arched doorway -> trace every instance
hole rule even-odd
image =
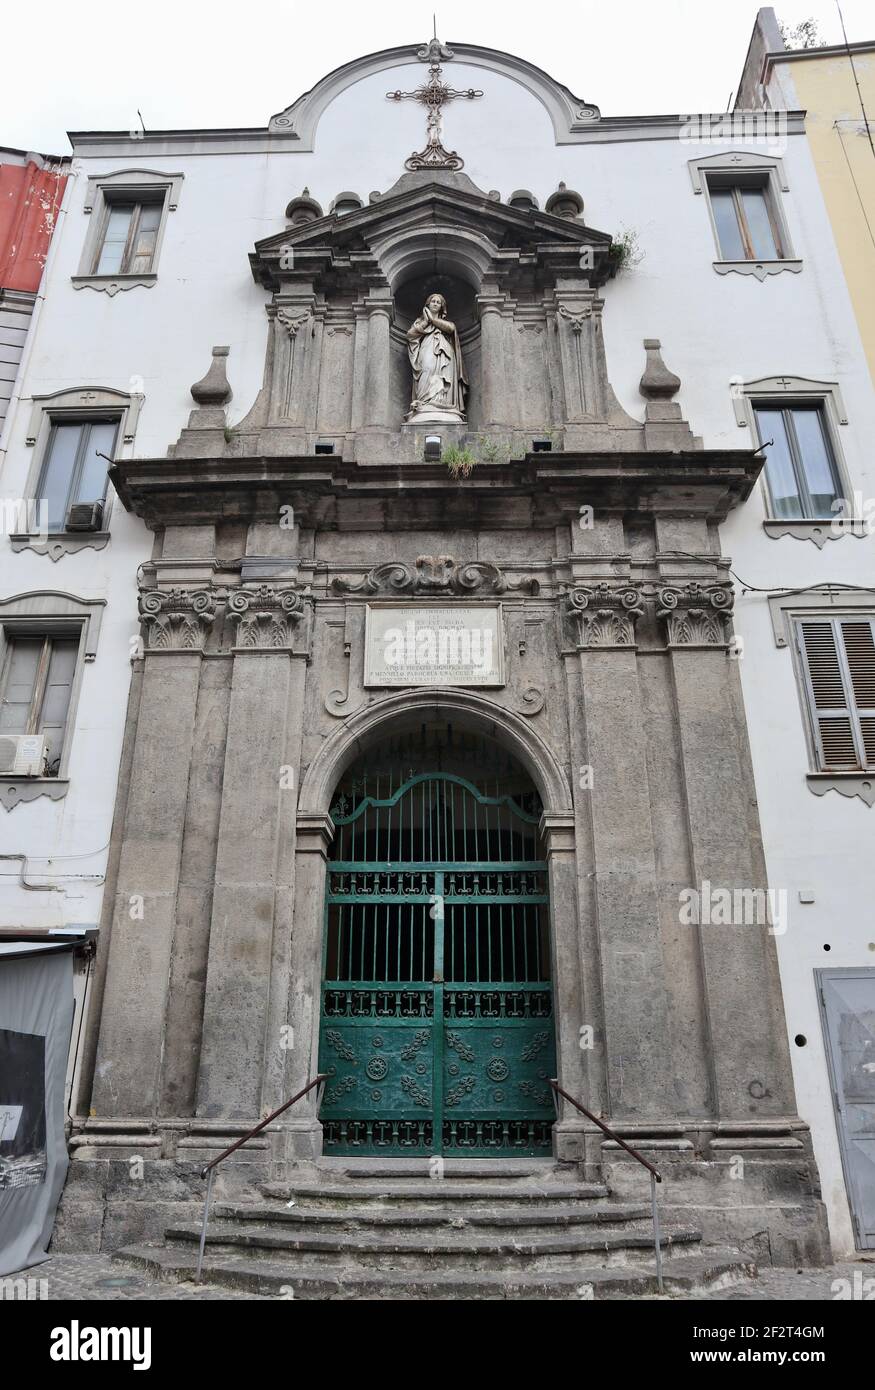
[[[554,1111],[549,1079],[555,1072],[547,875],[539,832],[541,801],[525,770],[492,739],[434,719],[382,740],[348,768],[333,798],[331,813],[336,829],[327,875],[319,1067],[329,1075],[320,1112],[325,1154],[487,1156],[550,1155]]]

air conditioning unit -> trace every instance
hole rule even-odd
[[[46,755],[46,740],[44,735],[16,735],[0,734],[0,776],[32,776],[37,777],[45,775]]]
[[[87,531],[91,532],[100,530],[103,522],[104,504],[102,500],[84,503],[75,503],[69,507],[66,518],[66,530],[71,531]]]

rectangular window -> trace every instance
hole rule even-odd
[[[43,734],[47,741],[47,774],[55,777],[59,768],[79,647],[79,637],[60,637],[36,634],[15,636],[8,639],[0,705],[0,734]]]
[[[779,225],[772,206],[768,186],[764,184],[731,183],[713,176],[708,181],[708,188],[717,234],[720,257],[725,260],[779,260],[785,257]]]
[[[104,222],[92,272],[99,275],[142,274],[152,270],[163,206],[163,201],[152,200],[143,202],[108,201]]]
[[[101,420],[97,421],[53,422],[37,494],[38,500],[46,499],[49,531],[65,531],[69,507],[76,503],[90,503],[104,500],[106,492],[108,460],[113,458],[119,420]]]
[[[824,616],[796,620],[797,643],[805,675],[808,706],[819,765],[821,771],[857,771],[875,769],[875,616],[829,618]]]
[[[766,474],[773,518],[831,519],[836,515],[831,506],[842,494],[838,473],[830,444],[825,416],[821,405],[787,405],[783,402],[754,405],[760,444],[771,442],[766,450]]]

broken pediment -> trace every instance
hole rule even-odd
[[[454,261],[474,284],[486,276],[544,286],[559,276],[585,277],[593,288],[604,284],[612,273],[611,236],[567,216],[502,203],[496,194],[481,191],[462,171],[427,170],[403,174],[392,187],[363,207],[302,222],[257,243],[250,259],[253,276],[263,287],[275,290],[309,276],[327,285],[344,279],[349,286],[367,286],[377,269],[393,289],[412,265]]]

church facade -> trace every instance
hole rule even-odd
[[[77,174],[48,285],[46,345],[19,416],[20,487],[44,487],[61,428],[77,426],[77,477],[108,454],[110,489],[92,528],[72,529],[69,509],[95,502],[68,489],[62,525],[12,537],[22,579],[0,606],[9,634],[44,626],[71,651],[68,710],[90,737],[95,770],[88,829],[109,839],[105,884],[81,889],[74,921],[104,888],[87,1035],[77,1062],[72,1157],[57,1238],[72,1248],[156,1238],[203,1191],[197,1172],[210,1158],[321,1073],[327,1078],[226,1168],[229,1191],[327,1164],[524,1159],[576,1168],[633,1194],[637,1169],[555,1091],[553,1080],[661,1164],[667,1214],[694,1214],[708,1241],[733,1243],[780,1264],[826,1258],[829,1238],[809,1126],[799,1117],[775,941],[784,931],[769,881],[743,689],[731,554],[800,543],[763,534],[764,454],[746,413],[775,396],[790,355],[810,387],[834,375],[815,328],[800,356],[802,323],[856,342],[800,116],[785,117],[780,154],[771,129],[712,141],[679,118],[606,118],[524,60],[460,43],[388,50],[353,62],[320,82],[263,130],[74,135]],[[85,801],[89,759],[62,732],[54,774],[4,784],[6,812],[44,848]],[[759,211],[742,193],[768,188],[772,254],[728,254],[725,217]],[[872,403],[854,367],[843,384],[858,421]],[[72,327],[84,346],[70,378]]]

